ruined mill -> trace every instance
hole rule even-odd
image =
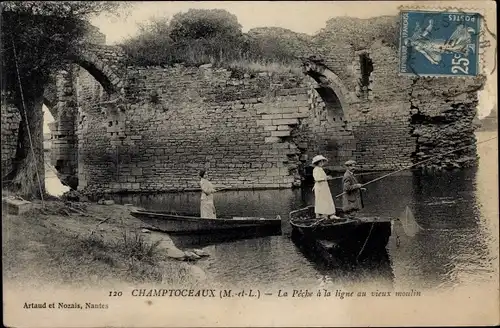
[[[320,43],[311,43],[311,47],[297,50],[297,57],[302,59],[295,72],[257,72],[237,74],[232,70],[204,65],[197,67],[178,65],[166,67],[138,67],[127,64],[127,56],[119,46],[106,46],[104,36],[96,30],[87,40],[88,44],[71,65],[58,72],[55,84],[46,86],[44,102],[56,120],[51,127],[52,148],[51,162],[61,174],[77,181],[78,190],[114,192],[121,191],[170,191],[197,188],[197,170],[208,167],[212,179],[222,184],[243,188],[287,188],[300,185],[301,175],[313,156],[320,153],[330,159],[328,165],[331,170],[340,170],[347,159],[356,159],[363,170],[388,170],[397,169],[434,155],[475,143],[473,120],[478,102],[476,93],[463,92],[473,83],[443,78],[411,78],[398,76],[398,48],[379,40],[373,40],[369,47],[360,49],[335,37],[333,33],[322,33]],[[20,118],[18,108],[2,103],[2,171],[7,172],[15,151]],[[452,168],[472,165],[477,160],[473,146],[464,151],[448,155],[433,166]]]

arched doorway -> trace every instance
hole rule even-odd
[[[310,157],[320,153],[329,159],[327,168],[334,171],[339,171],[343,170],[343,163],[350,159],[355,159],[356,155],[356,144],[352,130],[349,114],[350,100],[350,94],[339,77],[325,66],[322,62],[315,59],[309,59],[304,62],[304,73],[310,77],[311,93],[310,106],[311,113],[308,120],[309,129],[312,136],[308,152]]]
[[[119,97],[123,84],[121,78],[102,60],[95,53],[83,52],[75,56],[72,63],[68,63],[66,67],[55,74],[54,84],[48,87],[47,97],[47,103],[51,102],[50,95],[56,95],[54,102],[56,104],[51,112],[55,114],[53,123],[51,155],[50,163],[57,171],[62,181],[75,190],[83,188],[79,175],[82,168],[79,159],[80,147],[83,140],[79,140],[80,136],[78,132],[83,125],[86,118],[85,112],[91,107],[96,110],[95,105],[103,101]]]
[[[53,110],[53,103],[44,98],[44,102],[42,106],[43,114],[43,133],[44,141],[43,139],[45,176],[45,188],[48,194],[59,196],[71,189],[70,187],[62,183],[59,177],[58,170],[51,163],[51,156],[53,140],[53,132],[57,126],[53,115],[57,116],[57,112]],[[62,166],[60,162],[58,166]]]

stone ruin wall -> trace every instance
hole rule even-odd
[[[483,77],[473,78],[409,78],[398,75],[398,53],[396,49],[376,39],[368,48],[356,51],[351,47],[341,47],[333,43],[325,42],[325,47],[313,50],[323,59],[321,65],[337,75],[330,78],[324,73],[331,86],[337,86],[336,93],[344,97],[342,109],[333,102],[328,103],[317,88],[322,83],[310,83],[312,100],[310,116],[301,127],[303,132],[300,136],[301,145],[309,150],[309,158],[315,153],[322,153],[334,161],[330,168],[340,169],[345,159],[352,158],[357,160],[363,170],[395,170],[440,154],[448,154],[443,158],[425,164],[430,168],[454,168],[471,166],[477,161],[473,120],[478,102],[477,92],[484,81]],[[373,68],[366,80],[362,82],[363,68],[360,62],[360,55],[368,56]],[[460,152],[449,154],[451,150],[468,147]]]
[[[218,183],[243,188],[272,188],[298,185],[303,169],[309,165],[311,157],[321,152],[330,159],[329,168],[339,170],[346,159],[356,159],[364,170],[398,169],[423,159],[474,143],[474,129],[472,123],[478,94],[464,92],[480,84],[479,79],[466,81],[446,78],[422,79],[416,80],[398,76],[398,55],[395,49],[376,40],[366,49],[355,51],[351,46],[328,43],[301,55],[315,55],[321,59],[319,74],[262,73],[235,77],[231,71],[216,68],[158,67],[129,67],[120,71],[123,81],[120,104],[102,104],[114,97],[85,69],[76,66],[66,72],[72,76],[57,89],[65,95],[59,95],[58,114],[61,127],[73,126],[73,137],[69,131],[65,146],[59,144],[59,157],[71,158],[73,173],[78,175],[78,188],[93,191],[152,191],[187,190],[197,187],[199,169],[208,167],[211,178]],[[436,165],[449,167],[468,166],[476,161],[475,147],[470,148]],[[5,126],[15,128],[15,114],[2,105],[2,122],[11,122]],[[367,74],[359,56],[369,57],[372,67]],[[16,143],[2,141],[2,154],[7,153]],[[74,108],[71,115],[62,113],[70,107]],[[77,140],[74,146],[67,145],[70,138]],[[3,154],[2,165],[10,160]],[[2,123],[2,135],[8,134]],[[70,123],[61,124],[65,116]]]
[[[482,77],[471,79],[435,79],[429,78],[416,81],[411,88],[410,97],[410,111],[411,135],[416,139],[415,150],[412,154],[412,161],[419,162],[434,157],[438,157],[438,161],[430,161],[425,165],[425,169],[461,168],[475,165],[478,159],[475,134],[476,126],[472,123],[477,112],[478,98],[477,92],[486,80]],[[458,149],[462,150],[449,153]]]
[[[355,51],[350,47],[320,49],[320,53],[331,55],[322,55],[323,60],[320,66],[325,68],[320,81],[311,73],[310,84],[311,109],[309,118],[301,125],[300,143],[307,153],[309,158],[316,153],[322,153],[330,159],[330,169],[342,170],[344,162],[349,159],[355,159],[363,170],[386,170],[400,168],[411,164],[411,155],[415,148],[415,137],[411,137],[409,90],[412,80],[399,77],[397,71],[398,59],[397,52],[386,45],[376,42],[369,48],[362,51]],[[362,70],[360,62],[360,55],[367,55],[374,69],[368,76],[366,88],[361,86]],[[337,100],[328,90],[328,86],[333,87]]]
[[[107,110],[98,105],[93,107],[89,101],[83,102],[79,136],[79,161],[83,171],[78,175],[82,186],[113,191],[126,189],[131,191],[186,190],[198,188],[198,170],[208,168],[211,179],[221,184],[242,188],[287,188],[300,178],[296,164],[288,159],[298,154],[297,148],[290,140],[291,131],[309,111],[308,94],[301,77],[263,73],[241,77],[231,77],[231,72],[224,69],[176,67],[165,68],[128,68],[128,82],[125,88],[126,109],[122,110],[111,109]]]
[[[433,98],[421,97],[419,105],[428,116],[418,124],[412,115],[416,97],[429,87],[427,83],[415,84],[409,79],[399,77],[396,70],[397,56],[390,57],[384,51],[391,50],[378,46],[371,56],[375,67],[380,67],[389,61],[385,70],[380,69],[372,75],[369,96],[359,100],[355,90],[346,92],[346,109],[326,104],[317,89],[318,83],[311,78],[292,74],[278,74],[258,73],[253,76],[231,77],[231,72],[223,69],[174,67],[164,68],[128,68],[125,91],[126,105],[124,109],[110,108],[97,104],[107,97],[89,74],[86,79],[93,87],[86,86],[80,81],[81,112],[79,118],[79,165],[78,174],[81,188],[111,191],[167,191],[196,189],[198,181],[197,173],[202,168],[208,168],[211,178],[218,183],[243,188],[288,188],[299,183],[303,170],[315,154],[322,153],[329,157],[331,169],[342,169],[342,163],[349,158],[355,158],[365,170],[397,169],[427,157],[471,142],[472,125],[459,119],[473,112],[475,96],[459,97],[450,101],[442,91],[450,89],[449,79],[433,79]],[[446,98],[449,106],[458,106],[452,119],[444,127],[454,135],[442,133],[443,124],[432,119],[445,109],[435,105],[443,103]],[[435,143],[432,148],[421,147],[425,140],[415,132],[416,124],[425,125]],[[357,71],[352,63],[354,79]],[[448,83],[448,87],[442,86],[443,80]],[[475,160],[466,156],[465,161]]]

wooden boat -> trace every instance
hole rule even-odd
[[[377,251],[384,250],[388,242],[391,235],[392,227],[392,218],[387,218],[364,216],[365,217],[348,215],[337,209],[337,214],[342,220],[316,219],[313,205],[308,207],[290,212],[290,224],[292,227],[292,235],[297,241],[301,242],[312,243],[316,246],[326,250],[331,253],[337,253],[345,255],[350,254],[358,254],[363,251]]]
[[[279,216],[275,219],[252,217],[238,217],[210,219],[206,218],[200,218],[199,215],[188,213],[166,212],[139,209],[131,210],[131,215],[138,218],[145,223],[162,232],[182,234],[184,233],[193,234],[201,234],[221,232],[238,232],[257,233],[265,231],[268,232],[281,232],[281,219]]]

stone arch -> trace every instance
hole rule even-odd
[[[342,109],[343,113],[347,116],[349,112],[350,105],[353,101],[350,93],[345,85],[340,78],[325,65],[322,60],[311,58],[307,59],[303,60],[303,65],[304,73],[317,83],[317,86],[321,88],[330,89],[338,100],[339,104]]]
[[[49,110],[51,114],[56,120],[57,116],[57,101],[58,103],[57,94],[57,87],[55,81],[52,81],[45,85],[43,97],[43,103]]]
[[[310,95],[310,104],[312,111],[308,121],[309,126],[311,130],[313,143],[309,146],[316,153],[321,153],[329,158],[329,169],[338,170],[343,170],[342,163],[349,159],[353,158],[356,147],[356,142],[352,130],[352,125],[350,122],[350,108],[354,102],[353,97],[341,79],[324,64],[323,61],[315,58],[309,58],[303,61],[303,71],[310,78],[312,90],[313,91]]]
[[[92,49],[85,49],[80,51],[71,58],[73,62],[86,70],[102,85],[104,89],[109,95],[122,94],[124,84],[122,79],[107,62],[98,55],[98,51],[92,51]]]
[[[50,113],[55,121],[48,124],[48,125],[51,135],[56,131],[57,127],[57,112],[58,114],[57,108],[57,104],[54,100],[50,100],[50,98],[44,96],[43,103]],[[44,120],[45,122],[45,117]]]
[[[56,102],[53,98],[52,100],[49,98],[44,96],[43,103],[48,109],[50,113],[54,119],[57,117],[57,109],[56,105],[58,104]]]
[[[85,187],[85,181],[81,182],[81,171],[79,163],[80,149],[80,142],[78,138],[78,126],[82,123],[85,116],[80,101],[80,70],[86,71],[84,79],[89,75],[93,77],[105,92],[104,103],[99,103],[100,110],[104,113],[106,117],[115,115],[116,111],[125,109],[124,92],[124,83],[121,74],[123,65],[120,50],[115,47],[88,45],[87,44],[73,53],[67,59],[67,67],[56,74],[53,92],[47,91],[46,102],[52,103],[52,94],[55,98],[55,108],[49,108],[58,114],[56,115],[51,111],[55,119],[53,137],[55,141],[51,154],[51,163],[55,166],[62,181],[74,189]]]

